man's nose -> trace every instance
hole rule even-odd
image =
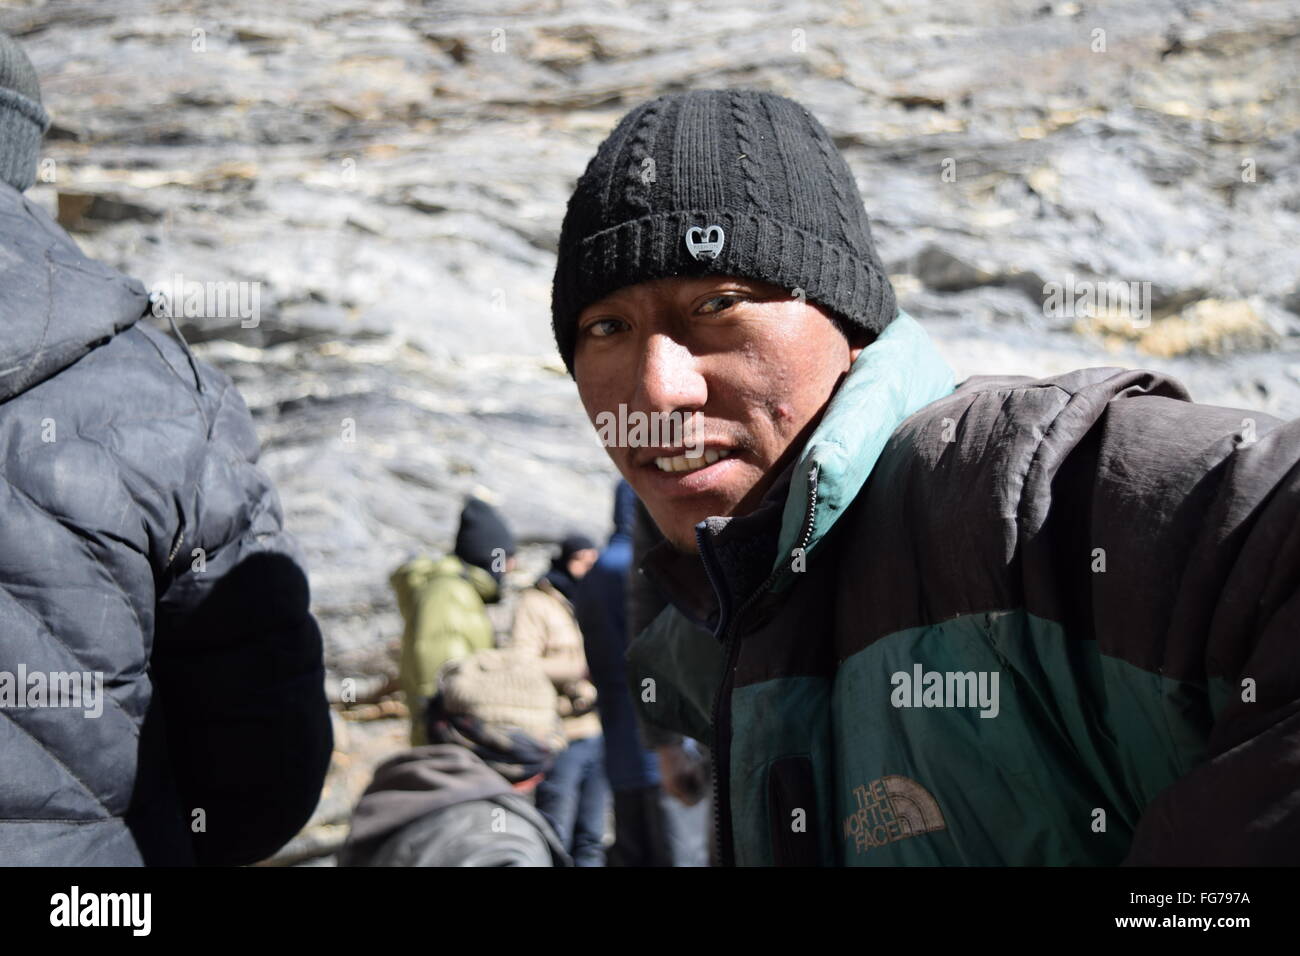
[[[636,406],[646,411],[665,412],[702,407],[707,397],[706,381],[699,367],[699,358],[685,345],[670,335],[658,333],[648,337],[640,365],[636,394]]]

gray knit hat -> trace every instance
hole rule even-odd
[[[552,298],[553,329],[560,354],[572,375],[577,317],[584,307],[623,287],[658,278],[716,273],[762,280],[791,290],[802,289],[804,297],[829,309],[846,330],[856,327],[879,333],[897,314],[894,292],[875,249],[866,212],[850,169],[822,124],[802,105],[772,93],[724,88],[667,94],[633,108],[599,147],[569,201],[561,232]]]
[[[50,124],[49,115],[42,106],[39,82],[36,72],[21,46],[7,34],[0,30],[0,179],[21,192],[34,183],[42,137]]]
[[[483,649],[466,657],[449,660],[439,672],[439,686],[443,699],[443,707],[448,714],[472,717],[491,728],[502,729],[516,728],[555,750],[564,749],[564,738],[557,711],[556,690],[538,660],[510,649]]]

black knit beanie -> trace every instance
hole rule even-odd
[[[556,559],[561,565],[566,564],[577,552],[585,550],[596,549],[596,544],[590,537],[580,533],[572,533],[565,536],[560,543],[560,549]]]
[[[494,558],[498,550],[507,557],[516,554],[515,538],[501,515],[492,506],[477,498],[469,497],[463,508],[455,544],[454,553],[464,561],[488,571],[499,583],[504,575],[503,570],[494,567]]]
[[[570,197],[561,232],[552,301],[553,328],[558,348],[572,376],[577,316],[585,307],[622,287],[669,276],[695,277],[712,273],[762,280],[790,290],[802,289],[805,298],[831,310],[847,333],[853,326],[879,333],[896,315],[895,295],[873,244],[868,218],[851,171],[821,123],[798,102],[767,92],[727,89],[667,94],[633,108],[599,147]]]

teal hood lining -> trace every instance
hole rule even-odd
[[[805,523],[810,480],[814,465],[817,471],[817,495],[812,531],[804,552],[808,554],[860,492],[889,438],[901,422],[922,407],[951,393],[955,387],[954,373],[940,355],[920,323],[901,310],[895,319],[859,354],[804,449],[795,468],[784,511],[774,572],[787,564]]]

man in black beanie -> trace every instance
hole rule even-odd
[[[752,90],[698,90],[661,96],[631,110],[601,145],[577,184],[563,221],[552,298],[554,337],[593,425],[667,540],[647,553],[641,570],[670,602],[629,646],[629,688],[647,725],[703,741],[712,749],[717,860],[724,865],[1300,863],[1300,422],[1192,403],[1183,385],[1155,372],[1095,367],[1036,381],[1023,376],[977,376],[957,385],[919,323],[898,308],[852,174],[823,126],[795,101]]]
[[[500,585],[506,571],[511,570],[516,550],[516,541],[504,519],[492,506],[478,498],[469,497],[463,507],[454,548],[455,555],[468,563],[489,572]]]
[[[0,32],[0,462],[4,462],[4,530],[0,543],[0,863],[12,865],[248,864],[272,855],[304,826],[317,804],[333,747],[320,640],[298,545],[286,532],[277,492],[258,464],[258,441],[248,409],[228,376],[194,357],[183,341],[143,322],[151,303],[141,283],[85,256],[65,231],[22,194],[35,178],[41,135],[49,124],[33,66],[16,42]]]

